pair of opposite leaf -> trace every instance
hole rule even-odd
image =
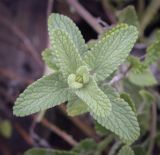
[[[126,58],[133,47],[138,35],[136,27],[124,24],[120,24],[108,31],[89,49],[85,43],[83,38],[79,30],[73,22],[68,17],[57,14],[53,14],[49,17],[48,26],[51,48],[46,50],[43,54],[43,58],[49,67],[56,71],[55,73],[41,78],[28,87],[18,98],[13,109],[14,114],[18,116],[25,116],[39,111],[44,110],[68,101],[68,108],[73,107],[83,107],[78,113],[89,112],[93,116],[95,120],[103,126],[116,134],[126,143],[132,143],[139,137],[139,127],[136,116],[131,107],[124,100],[120,98],[119,94],[115,92],[113,88],[106,86],[102,87],[98,86],[98,82],[103,82],[109,75],[115,71],[118,67]]]

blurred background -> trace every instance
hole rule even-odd
[[[50,13],[55,12],[66,15],[73,19],[74,21],[80,29],[87,43],[91,39],[96,39],[101,30],[94,25],[97,24],[104,28],[112,27],[114,25],[118,22],[117,16],[118,12],[129,5],[133,5],[143,26],[141,26],[141,31],[148,40],[152,40],[152,35],[155,30],[160,27],[160,14],[159,5],[153,5],[150,9],[150,13],[147,20],[145,19],[144,14],[151,2],[151,0],[79,0],[78,5],[83,8],[77,9],[77,5],[76,0],[0,0],[0,155],[17,155],[21,154],[28,149],[34,147],[41,147],[70,150],[74,146],[76,142],[88,137],[98,140],[101,138],[96,133],[93,126],[93,119],[87,114],[76,117],[69,117],[66,113],[63,105],[49,110],[45,113],[45,118],[40,115],[35,115],[22,118],[14,117],[12,113],[12,108],[17,97],[27,86],[47,72],[46,68],[42,60],[41,55],[42,51],[49,46],[49,42],[47,28],[47,19]],[[141,41],[131,52],[135,55],[143,55],[146,51],[146,43]],[[91,21],[85,18],[83,10],[84,8],[91,16]],[[157,143],[155,147],[155,154],[158,155],[159,149],[158,147],[160,144]],[[156,72],[157,79],[160,79],[159,72]],[[156,88],[157,92],[159,92],[159,86],[157,83]],[[158,0],[155,4],[159,4]]]

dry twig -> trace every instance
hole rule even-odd
[[[50,123],[47,119],[43,118],[41,121],[42,124],[47,127],[52,131],[58,135],[60,137],[70,144],[72,146],[78,145],[77,144],[76,140],[74,140],[72,136],[68,134],[64,131],[59,128],[53,124]]]
[[[19,28],[6,18],[0,14],[0,22],[6,26],[8,28],[22,41],[25,46],[26,50],[27,49],[26,51],[30,53],[30,54],[35,60],[36,62],[37,60],[38,65],[42,66],[43,65],[39,55],[38,54],[35,48],[32,44],[31,42],[27,37],[20,29],[21,28]]]
[[[95,139],[96,139],[96,134],[94,130],[83,122],[77,117],[68,117],[79,129],[85,133],[85,135],[86,135]],[[66,109],[64,105],[60,105],[62,106],[59,106],[60,110],[67,116]]]
[[[155,144],[155,140],[157,127],[157,106],[156,102],[153,102],[152,105],[152,118],[151,122],[150,135],[150,141],[148,150],[147,155],[152,155],[152,152]]]
[[[68,4],[75,9],[78,14],[93,28],[97,33],[101,34],[103,31],[103,27],[98,23],[97,19],[90,14],[77,0],[67,0]]]

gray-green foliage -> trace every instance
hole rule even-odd
[[[127,60],[128,60],[132,68],[132,71],[135,73],[139,74],[144,72],[148,67],[146,64],[146,63],[140,61],[140,59],[134,56],[130,55]]]
[[[129,72],[128,77],[129,80],[134,84],[142,87],[147,86],[151,86],[157,84],[157,82],[154,76],[151,71],[150,66],[154,61],[155,63],[158,58],[158,54],[155,54],[160,52],[156,49],[155,44],[154,43],[152,46],[147,49],[148,51],[146,55],[146,57],[144,61],[140,61],[140,59],[136,57],[132,56],[130,56],[129,55],[128,60],[132,68],[131,69]],[[154,56],[157,55],[157,57]]]
[[[131,97],[133,100],[133,101],[135,104],[137,111],[138,122],[139,122],[141,134],[142,135],[146,134],[146,132],[148,129],[150,125],[150,111],[151,105],[153,102],[153,98],[149,92],[143,89],[139,86],[135,85],[127,80],[125,80],[127,79],[123,80],[124,91],[128,93]]]
[[[102,117],[95,115],[95,116],[93,115],[98,122],[103,126],[120,136],[120,137],[123,142],[130,143],[132,142],[132,140],[139,136],[139,126],[137,120],[137,119],[135,116],[135,114],[130,105],[122,99],[120,97],[118,93],[112,88],[108,86],[107,88],[106,86],[102,88],[106,95],[107,94],[112,104],[112,111],[110,115],[104,119]]]
[[[133,56],[130,56],[128,59],[129,62],[132,67],[128,75],[129,75],[128,77],[129,79],[132,83],[142,87],[147,86],[152,86],[158,83],[150,69],[151,65],[155,63],[159,60],[160,56],[160,41],[159,34],[157,34],[157,36],[155,40],[147,49],[147,51],[145,55],[145,59],[142,61],[139,59]]]
[[[67,112],[70,116],[74,116],[82,114],[88,112],[88,107],[87,106],[82,100],[75,96],[75,98],[72,98],[74,99],[68,101],[67,108]]]
[[[125,100],[123,101],[126,101],[131,107],[134,112],[136,112],[136,108],[134,103],[131,97],[128,93],[124,92],[123,91],[120,95],[121,98]]]
[[[98,150],[98,146],[96,142],[94,140],[90,139],[86,139],[84,140],[83,140],[78,144],[74,147],[73,147],[71,151],[63,151],[50,149],[36,148],[30,149],[23,154],[26,155],[100,155],[97,150]]]
[[[129,80],[133,83],[137,85],[142,87],[145,86],[151,86],[157,84],[157,82],[150,69],[147,69],[145,70],[141,73],[136,73],[132,71],[131,70],[128,76]]]
[[[35,82],[26,89],[19,97],[16,101],[16,103],[13,109],[14,114],[18,116],[23,116],[32,114],[41,110],[44,110],[50,108],[66,101],[67,99],[68,101],[69,93],[69,89],[67,85],[62,79],[61,77],[62,75],[58,73],[57,73],[47,76],[43,77]]]
[[[128,6],[122,10],[118,11],[117,14],[117,15],[119,22],[126,23],[130,25],[133,25],[137,27],[138,29],[139,27],[139,23],[137,14],[135,9],[134,6],[130,5]]]
[[[155,41],[147,48],[147,52],[145,62],[146,64],[150,65],[157,62],[159,60],[160,56],[160,40],[159,35],[158,35]]]
[[[71,150],[76,153],[77,153],[77,155],[100,155],[97,153],[97,154],[95,153],[98,152],[98,146],[96,142],[92,139],[85,139],[83,140]]]
[[[98,81],[103,80],[107,77],[114,71],[115,71],[120,64],[124,61],[129,54],[130,50],[132,49],[135,42],[137,38],[138,34],[136,27],[132,26],[129,26],[125,24],[121,24],[110,30],[105,34],[103,36],[86,54],[84,57],[85,62],[87,63],[91,71]]]
[[[134,155],[134,153],[132,149],[130,148],[132,147],[127,146],[123,146],[119,152],[118,155]]]
[[[57,63],[55,57],[53,53],[55,52],[52,52],[52,49],[45,49],[42,54],[42,57],[44,61],[45,61],[48,66],[49,67],[54,70],[57,71],[58,69],[57,65],[55,64]]]
[[[83,140],[70,151],[63,151],[50,149],[36,148],[30,149],[23,154],[24,155],[99,155],[101,154],[101,150],[99,150],[98,146],[99,146],[94,140],[90,139],[86,139],[84,140]],[[134,153],[130,146],[126,145],[127,146],[123,146],[118,153],[118,155],[134,155]]]
[[[103,81],[115,71],[122,62],[126,59],[134,45],[138,36],[138,32],[136,27],[125,24],[120,24],[111,30],[107,31],[89,50],[79,30],[73,22],[67,17],[57,14],[53,14],[49,17],[48,26],[51,48],[46,51],[43,55],[45,61],[50,67],[57,70],[56,73],[46,76],[35,82],[24,91],[17,100],[13,109],[16,116],[23,116],[27,115],[56,106],[57,105],[66,101],[69,101],[68,110],[69,114],[76,115],[85,112],[90,112],[94,119],[104,127],[110,130],[119,136],[124,143],[133,143],[139,136],[139,126],[137,120],[136,115],[128,103],[123,100],[111,87],[102,87],[98,85],[99,81]],[[82,111],[74,111],[80,106],[82,107]],[[77,101],[79,105],[76,106]]]
[[[76,153],[69,151],[63,151],[48,149],[38,148],[35,148],[31,149],[25,152],[23,155],[78,155]]]

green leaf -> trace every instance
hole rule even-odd
[[[142,88],[138,86],[133,84],[134,83],[132,83],[126,78],[124,79],[123,80],[123,87],[124,91],[128,93],[131,97],[134,103],[135,103],[136,108],[137,110],[139,106],[142,102],[142,98],[139,93],[139,92],[141,89]]]
[[[147,154],[146,151],[147,151],[145,147],[144,149],[144,146],[140,145],[139,146],[135,146],[133,149],[135,153],[135,155],[146,155]]]
[[[79,155],[93,155],[97,149],[97,145],[95,141],[91,139],[87,139],[83,140],[71,150],[75,152]]]
[[[88,41],[87,44],[88,50],[89,50],[93,47],[96,42],[97,44],[97,40],[96,39],[92,39]]]
[[[142,97],[144,101],[144,103],[147,103],[148,105],[152,105],[152,104],[154,101],[154,96],[148,91],[144,89],[142,90],[140,90],[139,93]]]
[[[82,66],[78,68],[76,72],[76,74],[71,74],[69,75],[67,80],[68,82],[69,87],[72,89],[78,89],[82,87],[83,87],[83,85],[89,82],[90,74],[88,69],[87,66]]]
[[[119,94],[114,91],[114,89],[108,86],[107,86],[103,88],[104,91],[108,96],[112,105],[112,112],[108,116],[104,118],[92,113],[92,115],[101,125],[110,130],[119,136],[124,143],[131,143],[133,142],[139,137],[140,131],[139,125],[137,120],[136,115],[132,110],[132,109],[128,104],[127,102],[120,98]]]
[[[77,97],[76,97],[72,100],[68,101],[67,108],[67,112],[70,116],[74,116],[79,115],[85,113],[89,111],[88,107],[82,100]]]
[[[103,80],[116,70],[121,63],[126,59],[129,54],[129,53],[133,47],[135,42],[136,42],[138,36],[138,32],[136,27],[132,26],[129,26],[125,24],[121,24],[119,25],[107,32],[106,33],[86,54],[84,58],[85,61],[89,66],[92,71],[91,73],[96,76],[96,79],[99,80]]]
[[[145,63],[141,62],[140,59],[134,56],[129,56],[128,58],[128,62],[129,61],[132,68],[132,72],[133,71],[136,73],[143,73],[148,67]]]
[[[142,136],[146,134],[146,131],[147,133],[150,125],[150,116],[152,103],[154,102],[154,98],[152,94],[148,91],[143,89],[139,91],[139,93],[141,96],[142,100],[140,104],[139,103],[139,108],[138,119],[140,126],[141,130],[141,134]]]
[[[130,148],[132,147],[127,146],[123,146],[119,152],[118,155],[134,155],[134,153],[132,149]]]
[[[83,80],[81,81],[83,84],[85,84],[89,82],[90,74],[87,66],[82,66],[80,68],[78,68],[78,70],[77,70],[77,76],[79,76],[79,78],[77,80],[79,81],[81,79]],[[79,79],[79,78],[81,78]],[[78,80],[79,79],[79,80]]]
[[[138,116],[138,120],[140,127],[141,131],[140,132],[142,133],[140,133],[143,138],[144,134],[145,136],[146,134],[147,133],[150,126],[150,109],[152,108],[148,108],[147,110],[146,106],[144,111],[143,109],[143,113],[142,111]]]
[[[54,51],[54,55],[56,55],[57,65],[62,73],[65,79],[67,80],[68,76],[73,73],[76,73],[77,69],[81,66],[83,66],[83,62],[78,52],[78,50],[74,44],[74,43],[71,39],[69,35],[64,31],[59,29],[53,30],[55,31],[50,32],[51,45],[52,45]]]
[[[32,114],[38,112],[42,110],[48,109],[64,102],[68,100],[68,87],[61,79],[61,74],[59,74],[55,73],[57,74],[52,74],[48,76],[43,77],[32,84],[19,96],[13,108],[13,113],[17,116],[24,116]]]
[[[112,108],[111,105],[110,101],[107,96],[107,95],[104,94],[103,91],[100,90],[97,85],[94,79],[92,78],[91,77],[89,83],[83,86],[82,88],[75,90],[76,95],[83,101],[87,104],[91,112],[100,117],[104,118],[108,115],[110,114]]]
[[[70,151],[64,151],[56,150],[48,149],[38,148],[35,148],[31,149],[25,152],[24,155],[79,155],[75,153]]]
[[[135,72],[131,70],[129,73],[128,78],[130,81],[131,82],[136,85],[139,86],[143,86],[141,87],[148,86],[152,86],[156,84],[157,84],[157,82],[150,70],[151,69],[147,69],[141,73],[135,73]]]
[[[69,36],[73,42],[78,51],[79,51],[80,55],[83,55],[87,50],[87,45],[86,45],[82,35],[81,34],[81,33],[78,28],[72,20],[66,16],[57,14],[53,13],[55,14],[51,14],[48,21],[48,29],[51,36],[51,32],[55,29],[60,29],[66,32]]]
[[[104,127],[96,121],[95,122],[95,127],[96,133],[97,133],[102,136],[111,135],[111,133]]]
[[[131,97],[128,93],[122,92],[120,95],[121,98],[125,100],[123,101],[126,101],[130,106],[135,113],[136,113],[136,108],[134,103]]]
[[[160,56],[160,40],[157,40],[151,44],[147,49],[147,55],[146,53],[145,63],[148,65],[150,65],[157,62],[159,60]]]
[[[45,62],[48,66],[49,67],[54,70],[57,71],[58,69],[57,65],[55,64],[57,63],[56,56],[55,56],[53,51],[51,50],[53,49],[45,49],[42,54],[42,57]]]
[[[83,83],[77,82],[76,79],[76,75],[74,74],[70,74],[68,77],[67,82],[68,80],[68,84],[71,89],[78,89],[83,87]]]
[[[6,120],[5,120],[1,122],[0,123],[0,134],[4,136],[6,138],[10,138],[10,137],[12,133],[12,127],[10,122]]]
[[[139,27],[138,17],[135,9],[134,6],[128,5],[130,6],[128,6],[122,10],[117,12],[117,16],[120,23],[127,23],[125,24],[136,26],[138,29]]]

